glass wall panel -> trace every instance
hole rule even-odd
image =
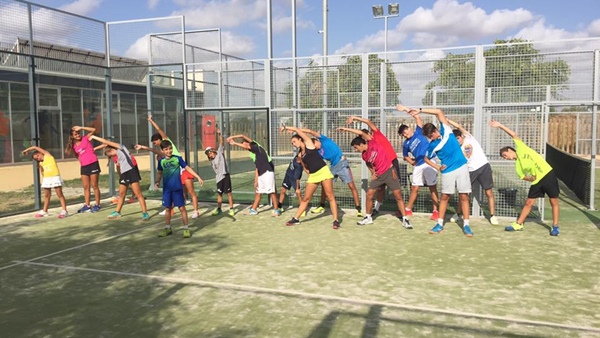
[[[11,124],[13,136],[13,155],[16,162],[30,161],[31,158],[22,156],[21,152],[31,145],[31,129],[29,95],[29,84],[11,83],[9,87],[10,89]]]
[[[82,114],[82,90],[74,88],[61,88],[61,98],[63,138],[63,150],[65,149],[67,144],[70,130],[72,126],[83,125]],[[57,153],[54,157],[59,158]],[[62,159],[65,156],[63,151]]]
[[[60,110],[56,109],[39,109],[38,112],[39,143],[41,148],[45,149],[58,158],[60,158],[63,149],[61,144],[63,136],[61,124]]]
[[[137,143],[146,144],[146,140],[144,139],[138,141],[136,120],[135,113],[135,94],[123,93],[120,96],[120,120],[122,131],[120,137],[122,143],[129,147]],[[147,125],[147,121],[144,125],[146,127]]]
[[[178,126],[179,117],[179,113],[177,109],[177,100],[174,98],[167,97],[163,99],[161,97],[161,101],[164,101],[165,123],[166,129],[168,130],[167,135],[174,141],[178,148],[180,152],[183,155],[185,143],[183,132],[180,132]]]
[[[149,126],[147,115],[148,113],[147,96],[142,94],[135,95],[136,101],[136,110],[138,125],[138,142],[141,144],[150,145],[150,141]],[[156,131],[152,131],[153,134]]]
[[[58,88],[53,88],[40,87],[38,90],[38,106],[42,107],[59,108],[59,103]]]
[[[10,135],[10,128],[9,95],[9,87],[8,83],[4,82],[0,82],[0,163],[10,163],[12,160],[12,147]]]
[[[103,118],[101,102],[102,93],[98,90],[83,90],[83,114],[84,126],[89,127],[95,128],[95,134],[104,137],[103,128]],[[99,142],[95,141],[93,143],[95,147],[100,144]],[[99,150],[96,154],[102,154]]]

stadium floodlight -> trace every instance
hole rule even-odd
[[[399,16],[399,3],[393,4],[388,4],[388,14],[384,16],[384,10],[382,5],[373,5],[372,8],[373,15],[375,19],[379,19],[384,18],[384,55],[387,55],[387,43],[388,25],[388,21],[387,23],[389,17],[395,17]]]
[[[373,16],[377,18],[378,17],[382,17],[384,14],[383,6],[381,5],[374,5],[372,6]]]

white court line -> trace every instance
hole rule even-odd
[[[453,316],[457,316],[500,321],[524,325],[549,327],[570,330],[584,331],[600,333],[600,328],[563,324],[550,322],[529,320],[490,315],[486,315],[457,311],[446,310],[378,301],[357,299],[301,292],[297,291],[282,289],[276,289],[234,284],[170,277],[107,270],[40,263],[34,263],[30,261],[14,261],[19,264],[31,265],[54,268],[80,271],[102,273],[121,276],[136,277],[166,282],[174,283],[195,285],[220,289],[226,289],[247,292],[252,292],[274,294],[284,296],[293,296],[318,300],[327,300],[360,305],[378,306],[431,313]]]
[[[16,262],[21,262],[19,263],[13,264],[6,266],[0,267],[0,271],[23,264],[23,262],[31,262],[59,254],[77,249],[91,245],[101,243],[107,241],[133,233],[137,232],[141,230],[160,225],[165,222],[160,222],[162,223],[157,223],[145,226],[123,233],[112,236],[98,240],[86,243],[73,247],[61,250],[56,252],[41,256],[37,257],[24,261],[13,261]],[[178,218],[172,218],[173,220]]]

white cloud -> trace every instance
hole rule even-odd
[[[546,20],[542,18],[531,25],[522,29],[518,32],[509,38],[521,38],[532,41],[557,40],[564,39],[581,38],[589,36],[585,31],[574,32],[570,32],[563,29],[559,29],[552,26],[547,26],[545,21]]]
[[[236,35],[231,32],[226,31],[222,31],[221,35],[222,47],[222,53],[239,57],[247,57],[252,55],[256,47],[253,41],[250,37]],[[124,56],[131,58],[143,60],[147,60],[148,56],[148,35],[139,38],[125,51]],[[186,44],[209,50],[218,53],[219,50],[218,39],[205,38],[208,35],[198,34],[196,35],[192,34],[186,37]],[[174,63],[179,62],[181,58],[181,52],[179,48],[167,50],[162,50],[158,53],[154,53],[159,60],[163,62]],[[208,60],[196,60],[196,62],[204,62]],[[211,59],[210,61],[215,61],[215,59]],[[202,56],[202,53],[197,54]]]
[[[84,19],[79,17],[48,9],[34,6],[32,13],[34,40],[59,45],[77,47],[102,52],[104,51],[104,29],[102,24]],[[14,43],[17,38],[22,38],[29,39],[29,21],[27,15],[27,8],[17,3],[7,5],[0,7],[0,15],[3,19],[0,22],[0,41],[6,43]],[[80,11],[78,14],[93,10],[96,6],[90,0],[72,2],[61,9],[73,12]],[[78,36],[85,29],[81,28],[85,26],[86,36]],[[100,4],[101,1],[95,0],[95,3]]]
[[[278,34],[291,32],[292,28],[292,20],[291,16],[283,16],[285,17],[280,17],[272,19],[273,31],[274,34]],[[300,19],[299,20],[297,16],[296,21],[296,25],[297,29],[315,29],[315,24],[311,21],[307,21]],[[266,29],[266,23],[262,23],[258,26],[263,29]]]
[[[212,28],[216,27],[227,28],[237,27],[243,24],[260,19],[266,16],[266,1],[251,1],[233,0],[216,2],[194,1],[189,0],[185,1],[174,1],[183,8],[170,14],[172,15],[185,15],[186,19],[186,26],[194,28]]]
[[[493,38],[524,26],[532,20],[533,16],[529,11],[521,8],[514,10],[498,10],[488,13],[469,2],[461,4],[455,0],[439,0],[429,9],[419,7],[412,13],[403,18],[397,25],[388,31],[388,51],[401,49],[406,39],[410,37],[410,42],[414,45],[429,48],[455,45],[465,40],[476,40],[488,37]],[[339,49],[339,52],[356,52],[383,51],[385,43],[385,32],[381,30],[376,33],[365,37],[356,42],[351,43]]]
[[[160,0],[148,0],[148,8],[151,9],[155,9],[157,6]]]
[[[454,0],[438,0],[431,9],[419,8],[404,18],[394,30],[415,34],[414,44],[430,47],[446,46],[464,39],[476,40],[488,37],[493,38],[524,26],[533,20],[533,14],[527,10],[521,8],[514,10],[496,10],[488,14],[483,9],[475,7],[472,3],[468,2],[461,4]],[[433,42],[437,45],[432,45],[431,35],[435,35]]]
[[[600,19],[598,19],[594,21],[588,26],[587,31],[590,35],[592,37],[599,37],[600,35]]]
[[[102,4],[103,0],[78,0],[71,3],[62,6],[58,9],[68,12],[84,16],[88,16]]]

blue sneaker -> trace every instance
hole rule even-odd
[[[430,234],[436,234],[440,233],[444,231],[444,227],[438,223],[430,230],[429,231]]]
[[[93,212],[91,213],[97,212],[99,211],[101,207],[100,206],[96,204],[95,206],[94,204],[93,208],[92,206],[90,211]]]
[[[463,233],[464,233],[466,237],[472,237],[473,235],[473,233],[469,225],[464,225],[463,228]]]
[[[249,208],[251,209],[247,209],[246,214],[249,215],[258,215],[258,211],[255,209]]]
[[[142,215],[142,220],[145,221],[149,220],[150,218],[149,214],[146,212],[145,211]]]
[[[552,230],[550,231],[550,235],[553,236],[558,236],[560,232],[559,230],[559,226],[552,226]]]
[[[85,205],[76,212],[80,213],[84,213],[87,212],[91,210],[91,207],[89,205]]]

